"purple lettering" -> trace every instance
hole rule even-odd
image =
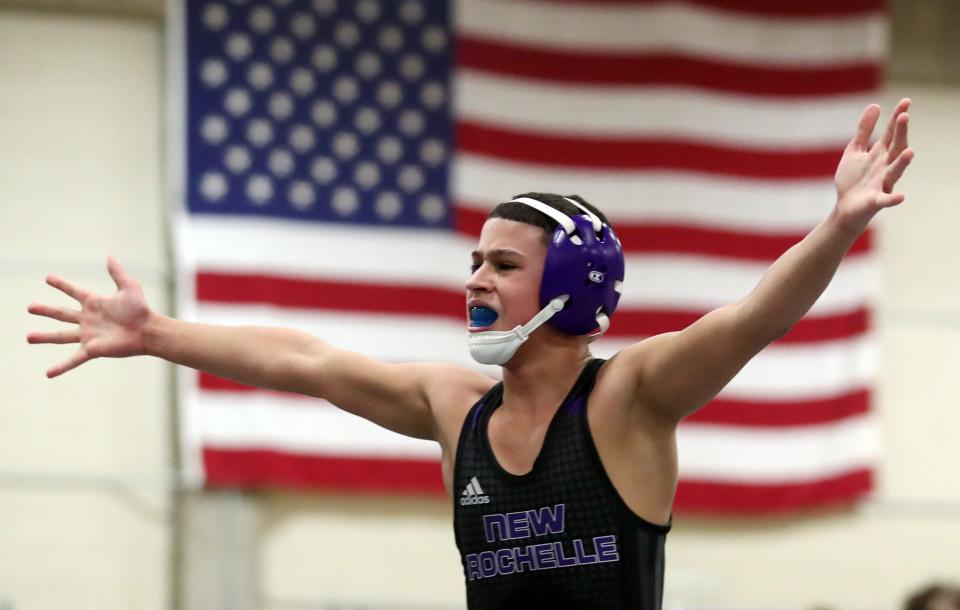
[[[512,540],[522,538],[526,538],[530,537],[530,533],[529,524],[527,520],[527,512],[533,511],[526,511],[524,512],[514,512],[506,514],[508,538]]]
[[[533,551],[536,559],[537,569],[553,569],[557,567],[556,562],[556,558],[552,551],[554,551],[552,543],[545,543],[543,544],[532,545],[530,547]]]
[[[514,573],[517,569],[512,549],[501,549],[496,552],[498,563],[498,573],[502,575],[510,574]]]
[[[484,551],[479,554],[480,571],[483,577],[488,578],[497,575],[497,565],[496,556],[493,551]]]
[[[578,565],[577,557],[567,557],[565,556],[562,542],[557,541],[553,543],[557,560],[558,567],[562,568],[565,567],[569,567]]]
[[[517,566],[516,567],[516,572],[523,572],[525,566],[532,571],[537,569],[534,559],[533,547],[529,546],[528,546],[514,548],[514,553]]]
[[[540,536],[563,533],[564,529],[565,513],[565,504],[558,504],[553,507],[545,507],[535,510],[528,511],[529,517],[529,523],[535,535]]]
[[[587,554],[584,547],[582,538],[573,540],[573,545],[577,561],[579,565],[585,565],[597,563],[598,559],[596,555]]]
[[[479,566],[479,562],[476,554],[468,554],[465,558],[468,580],[473,580],[480,577]]]
[[[482,516],[485,539],[489,543],[495,542],[499,540],[504,540],[510,538],[504,538],[504,533],[506,529],[506,519],[504,515],[500,514],[488,514]]]
[[[619,555],[617,550],[616,539],[615,535],[593,537],[599,563],[600,562],[611,562],[619,560]]]

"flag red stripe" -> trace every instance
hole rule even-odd
[[[779,400],[754,401],[723,399],[715,399],[702,409],[687,417],[683,422],[751,427],[778,428],[824,424],[864,414],[869,411],[870,392],[864,388],[838,395],[824,398],[787,401]]]
[[[863,62],[846,65],[802,67],[770,67],[665,53],[626,53],[548,50],[490,40],[468,34],[461,34],[457,40],[457,66],[504,76],[595,86],[684,86],[738,94],[771,97],[800,97],[846,95],[878,90],[882,80],[881,63]]]
[[[272,488],[277,487],[301,489],[322,488],[345,491],[444,494],[439,462],[429,460],[385,459],[294,454],[266,449],[227,449],[204,447],[203,456],[208,487]],[[762,485],[683,480],[679,484],[674,505],[674,511],[749,512],[773,512],[794,510],[800,508],[852,502],[869,492],[872,485],[872,474],[865,469],[811,482]]]
[[[765,428],[778,428],[824,424],[867,413],[869,409],[869,393],[865,388],[829,397],[789,401],[779,400],[754,401],[725,399],[715,399],[705,407],[685,419],[683,422]],[[302,400],[305,407],[316,402],[314,398],[302,395],[260,389],[218,377],[202,371],[199,375],[199,386],[202,390],[212,392],[237,392],[242,393],[257,392],[283,396],[285,400]]]
[[[199,272],[196,279],[196,293],[198,301],[204,302],[269,304],[284,307],[344,311],[453,317],[465,320],[465,296],[461,291],[423,286],[367,283],[282,277],[255,274]]]
[[[670,223],[637,222],[631,223],[616,221],[613,225],[626,253],[636,254],[647,253],[666,254],[699,255],[731,259],[771,262],[804,237],[805,233],[783,233],[709,228]],[[460,204],[455,209],[454,219],[456,231],[477,238],[488,215],[481,206]],[[851,247],[849,254],[860,254],[872,250],[872,231],[868,230]]]
[[[805,316],[784,336],[777,340],[777,344],[796,343],[812,343],[849,338],[864,334],[870,327],[869,311],[864,307],[848,312],[825,316]],[[668,332],[679,331],[694,323],[707,312],[694,312],[659,310],[618,309],[615,315],[610,329],[605,336],[614,337],[629,336],[646,337]]]
[[[462,292],[438,288],[374,284],[327,280],[286,278],[270,276],[201,272],[196,277],[197,298],[200,302],[252,304],[266,304],[284,307],[355,312],[434,316],[465,320],[465,298]],[[778,342],[785,343],[809,343],[847,338],[863,334],[869,328],[869,315],[864,307],[849,312],[826,316],[809,316],[802,319]],[[642,337],[683,329],[707,312],[630,309],[619,309],[607,337]]]
[[[440,494],[444,492],[439,462],[432,460],[363,458],[308,454],[297,454],[268,449],[225,449],[204,447],[203,454],[207,486],[214,487],[314,489],[320,487],[330,490],[344,490],[370,492],[423,493]]]
[[[798,509],[848,504],[863,498],[873,488],[873,474],[865,468],[831,477],[802,483],[772,484],[767,485],[723,483],[682,479],[679,483],[673,507],[676,512],[689,511],[719,513],[767,513],[786,512]]]
[[[683,0],[683,4],[729,12],[746,13],[759,16],[822,18],[834,18],[844,16],[866,15],[883,11],[886,6],[885,0],[808,0],[804,2],[770,2],[770,0]],[[554,4],[573,4],[618,7],[626,5],[633,6],[667,4],[675,4],[677,0],[524,0],[529,4],[533,3]]]
[[[456,126],[458,148],[467,153],[516,162],[563,167],[615,170],[672,170],[769,180],[795,180],[832,177],[842,153],[842,146],[794,151],[739,148],[670,139],[561,136],[504,128],[461,119]]]

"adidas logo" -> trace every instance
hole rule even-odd
[[[490,497],[485,494],[477,478],[474,476],[463,491],[460,500],[460,506],[486,504],[490,503]]]

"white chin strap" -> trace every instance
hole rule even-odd
[[[553,315],[562,310],[569,295],[563,295],[552,300],[526,324],[517,326],[509,331],[487,331],[470,333],[468,337],[468,344],[471,357],[480,364],[499,365],[505,364],[516,352],[522,343],[526,341],[530,334],[550,319]]]

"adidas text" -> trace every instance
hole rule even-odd
[[[460,500],[460,506],[487,504],[490,503],[490,497],[485,494],[477,478],[473,476],[470,481],[462,492]]]

